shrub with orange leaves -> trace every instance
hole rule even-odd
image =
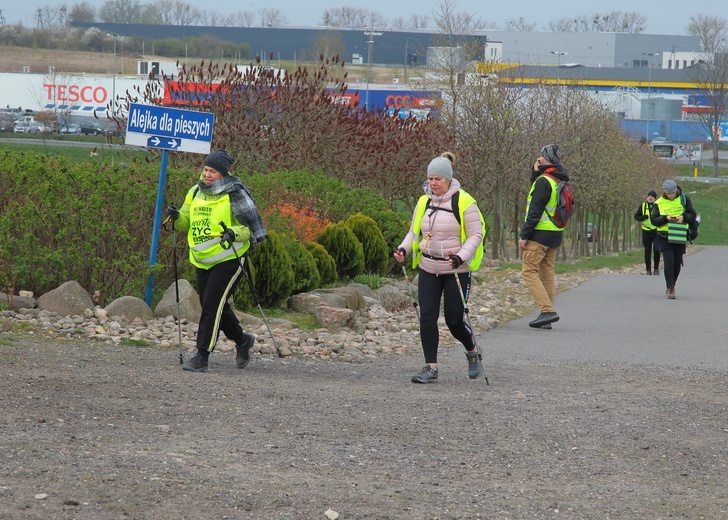
[[[262,216],[268,228],[278,231],[287,231],[293,234],[300,242],[305,243],[312,242],[323,230],[329,222],[327,219],[321,217],[314,211],[310,208],[300,208],[294,204],[287,202],[281,202],[270,206],[261,210]]]

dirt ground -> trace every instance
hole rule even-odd
[[[372,358],[358,364],[256,357],[246,370],[236,370],[233,353],[213,354],[210,373],[187,373],[179,369],[177,351],[150,347],[125,347],[2,333],[0,337],[0,401],[1,407],[0,517],[10,519],[247,519],[654,518],[728,518],[728,437],[724,373],[594,364],[519,362],[486,366],[491,385],[467,379],[464,355],[453,345],[446,345],[441,356],[441,382],[416,386],[409,381],[423,361],[414,341],[411,353]]]

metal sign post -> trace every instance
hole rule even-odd
[[[206,154],[210,152],[214,123],[214,114],[202,112],[131,103],[127,123],[125,144],[159,149],[163,150],[160,168],[149,261],[151,269],[156,263],[163,208],[164,189],[166,181],[168,158],[168,150]],[[145,295],[145,302],[151,306],[154,274],[150,273]]]

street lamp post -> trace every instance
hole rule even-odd
[[[117,70],[116,66],[117,52],[117,35],[115,32],[113,35],[114,41],[114,45],[113,50],[114,54],[113,65],[112,93],[112,117],[115,110],[115,87]]]
[[[641,53],[648,57],[648,95],[647,100],[648,104],[647,117],[646,138],[649,144],[650,140],[650,125],[652,113],[651,92],[651,73],[652,65],[651,67],[652,60],[650,59],[654,56],[659,54],[660,53],[656,52],[651,53]]]
[[[370,72],[372,48],[374,43],[373,36],[373,27],[369,27],[368,33],[365,33],[369,36],[368,45],[367,61],[366,74],[366,87],[365,106],[365,110],[368,110],[369,106],[369,94]]]
[[[560,82],[559,74],[560,68],[560,60],[561,56],[566,55],[567,55],[567,52],[561,51],[550,51],[552,55],[553,54],[557,56],[557,71],[556,75],[557,79],[557,86]]]

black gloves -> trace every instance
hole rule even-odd
[[[450,258],[452,265],[453,269],[458,269],[463,263],[462,259],[459,256],[455,255],[451,255]]]
[[[167,209],[166,212],[166,216],[173,220],[173,221],[178,219],[180,215],[179,211],[174,205],[170,205]]]
[[[227,242],[227,247],[228,247],[233,243],[234,243],[236,239],[236,235],[234,231],[230,228],[226,228],[222,234],[221,237],[221,241],[223,242]]]

